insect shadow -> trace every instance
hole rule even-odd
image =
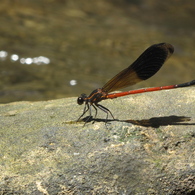
[[[172,116],[154,117],[149,119],[135,120],[130,119],[128,120],[111,119],[107,119],[93,118],[92,116],[88,116],[82,119],[82,121],[84,121],[86,123],[93,122],[91,123],[99,122],[103,122],[108,123],[113,121],[124,122],[130,123],[134,125],[142,126],[147,127],[152,127],[157,128],[161,126],[174,125],[195,125],[195,123],[190,123],[186,121],[190,121],[192,119],[189,117],[184,116],[180,116],[170,115]]]

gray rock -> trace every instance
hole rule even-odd
[[[192,86],[188,88],[171,90],[127,96],[126,97],[103,101],[101,103],[112,111],[113,115],[119,120],[109,120],[107,124],[104,123],[105,115],[102,111],[98,110],[98,119],[93,122],[89,122],[83,127],[84,122],[75,122],[82,112],[83,106],[76,105],[76,98],[69,98],[49,101],[37,102],[18,102],[0,105],[0,194],[110,194],[140,195],[149,194],[192,194],[195,190],[195,90]]]

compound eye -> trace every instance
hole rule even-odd
[[[78,97],[77,102],[79,105],[82,105],[84,101],[83,97]]]
[[[78,97],[77,102],[79,105],[82,105],[85,100],[86,102],[87,95],[86,94],[82,94],[80,95],[82,96]]]

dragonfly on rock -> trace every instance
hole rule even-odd
[[[155,44],[151,46],[142,53],[135,62],[134,61],[131,65],[120,72],[110,80],[101,88],[95,89],[88,97],[86,94],[82,94],[77,100],[77,104],[81,105],[85,102],[85,106],[82,114],[77,121],[79,121],[85,114],[89,109],[90,117],[92,117],[91,106],[95,109],[95,118],[97,114],[97,107],[103,111],[107,114],[106,122],[108,118],[108,114],[110,114],[114,120],[113,115],[109,109],[99,104],[100,101],[108,99],[111,99],[123,96],[140,93],[164,90],[190,86],[195,84],[195,80],[185,83],[173,85],[158,87],[154,87],[142,89],[133,90],[124,92],[114,93],[109,93],[132,85],[133,85],[141,81],[146,80],[154,75],[162,66],[167,59],[172,55],[174,51],[174,47],[170,44],[166,43],[162,43],[158,44]],[[90,119],[88,117],[88,120],[84,122],[86,122]]]

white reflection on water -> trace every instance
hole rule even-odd
[[[33,62],[32,58],[27,58],[24,60],[27,65],[33,64],[31,63]]]
[[[5,60],[8,54],[6,51],[0,51],[0,58],[1,60]]]
[[[70,80],[70,85],[73,86],[77,84],[77,81],[75,80]]]
[[[50,63],[50,59],[46,57],[42,56],[37,57],[33,58],[33,63],[37,64],[38,65],[45,64],[49,64]]]
[[[20,58],[19,55],[15,54],[11,54],[10,56],[10,60],[13,62],[15,62],[19,60],[20,63],[23,64],[29,65],[33,64],[38,65],[46,65],[50,63],[50,59],[44,56],[40,56],[32,58],[30,57],[24,58]],[[7,58],[8,54],[8,52],[2,50],[1,52],[0,50],[0,60],[5,60]]]
[[[19,58],[20,57],[16,54],[12,54],[10,58],[12,61],[17,61]]]

